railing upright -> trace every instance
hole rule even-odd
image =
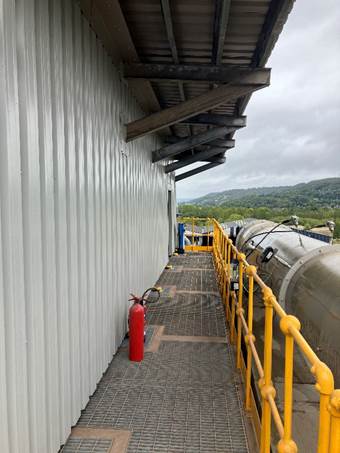
[[[230,340],[231,344],[234,344],[235,342],[235,324],[236,304],[236,296],[235,291],[231,291],[231,310],[230,329]]]
[[[252,355],[251,340],[254,344],[255,340],[255,336],[253,334],[253,313],[254,279],[254,275],[256,272],[256,266],[249,266],[246,271],[248,278],[248,317],[247,321],[248,323],[248,332],[245,338],[247,349],[246,381],[245,404],[246,410],[250,411],[251,407],[251,384],[252,362]]]
[[[239,265],[238,298],[237,311],[236,309],[237,319],[237,333],[236,356],[236,364],[238,369],[242,368],[241,367],[241,351],[242,329],[242,321],[241,316],[243,313],[243,271],[244,267],[243,263],[243,259],[245,259],[245,255],[240,253],[238,256]]]
[[[293,377],[294,355],[294,339],[290,331],[291,326],[293,326],[299,331],[301,326],[299,320],[293,316],[287,315],[280,319],[280,328],[285,337],[285,366],[284,389],[284,433],[277,446],[278,453],[295,453],[298,451],[296,443],[292,440],[292,428],[293,406]]]
[[[231,274],[231,243],[228,237],[227,242],[227,261],[226,272],[227,276],[226,297],[226,308],[227,320],[231,319],[230,318],[231,313],[230,304],[230,294]]]
[[[271,411],[270,398],[275,398],[275,390],[272,384],[272,348],[273,326],[273,310],[272,299],[273,295],[271,290],[268,288],[263,289],[263,299],[265,307],[265,321],[264,344],[264,378],[260,380],[259,385],[262,398],[262,411],[261,432],[260,453],[270,453],[271,433]]]
[[[340,453],[340,389],[336,389],[338,390],[334,390],[331,396],[329,406],[328,408],[331,415],[330,440],[329,445],[329,453]]]

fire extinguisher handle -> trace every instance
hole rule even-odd
[[[133,301],[137,303],[138,301],[139,303],[141,298],[131,293],[130,292],[130,296],[133,296],[129,299],[127,300],[129,301]]]

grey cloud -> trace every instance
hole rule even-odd
[[[177,188],[178,198],[188,198],[198,196],[206,193],[241,187],[293,184],[314,179],[340,175],[340,11],[337,0],[317,1],[297,0],[268,65],[273,68],[271,86],[254,94],[247,109],[248,126],[236,134],[236,148],[228,152],[226,164],[178,183]]]

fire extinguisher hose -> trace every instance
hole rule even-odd
[[[160,298],[161,288],[157,287],[151,287],[147,289],[146,289],[142,296],[141,301],[142,301],[150,303],[147,298],[152,293],[157,293],[157,298],[151,302],[156,303]]]

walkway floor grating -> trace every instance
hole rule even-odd
[[[91,428],[106,428],[131,431],[128,453],[181,453],[245,453],[249,451],[246,433],[244,416],[239,388],[241,384],[234,365],[232,347],[225,341],[226,333],[223,310],[216,283],[212,259],[209,254],[189,254],[184,256],[173,257],[170,261],[174,268],[164,271],[156,285],[165,287],[170,281],[171,291],[165,291],[158,302],[149,302],[147,316],[148,324],[163,324],[164,341],[160,341],[157,352],[146,352],[144,362],[136,363],[128,361],[126,348],[121,348],[116,354],[79,420],[77,426]],[[190,294],[190,291],[205,291],[213,294]],[[66,443],[65,453],[73,452]],[[85,450],[80,446],[77,451],[82,452],[95,450]],[[179,266],[183,267],[182,272],[175,270]],[[190,336],[190,340],[185,342],[185,336]],[[188,293],[177,293],[177,289]]]

